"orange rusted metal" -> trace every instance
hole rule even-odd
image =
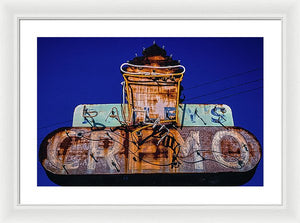
[[[126,85],[126,90],[129,113],[131,117],[131,123],[133,124],[142,122],[146,123],[152,120],[160,119],[160,121],[171,122],[176,122],[177,120],[180,89],[180,84],[183,77],[184,67],[180,65],[178,61],[173,60],[171,56],[166,56],[166,51],[155,44],[154,45],[144,50],[142,57],[137,57],[128,63],[122,64],[121,69]]]
[[[41,146],[40,153],[40,160],[44,167],[50,174],[67,176],[71,175],[75,176],[84,175],[90,176],[101,175],[121,176],[125,174],[171,174],[196,173],[201,179],[201,174],[224,173],[246,173],[254,169],[260,160],[261,156],[260,144],[252,134],[242,128],[230,127],[226,129],[222,127],[185,127],[181,130],[171,129],[170,134],[164,137],[158,129],[148,128],[142,130],[138,133],[126,128],[113,131],[108,128],[96,128],[92,130],[88,128],[73,127],[60,129],[46,137]]]

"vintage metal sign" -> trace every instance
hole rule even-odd
[[[85,104],[77,106],[74,111],[73,126],[58,129],[47,136],[43,141],[40,148],[40,161],[50,179],[60,185],[240,185],[248,181],[253,175],[261,157],[261,147],[254,135],[242,128],[234,126],[232,112],[229,106],[220,104],[181,104],[181,83],[185,69],[179,62],[166,55],[166,51],[155,44],[151,46],[143,51],[143,55],[121,65],[121,72],[124,78],[123,87],[123,102],[119,104]]]
[[[178,126],[220,126],[221,124],[225,126],[234,126],[232,114],[230,107],[226,105],[214,104],[179,104],[178,109],[178,120],[176,124]],[[75,108],[73,118],[73,127],[114,127],[121,126],[121,123],[126,121],[120,111],[124,110],[125,114],[125,117],[128,117],[128,109],[127,104],[82,104],[84,105],[79,105]]]
[[[208,173],[226,174],[231,173],[233,177],[235,173],[246,173],[255,168],[260,159],[260,147],[259,143],[252,134],[242,128],[230,127],[185,127],[181,129],[173,129],[166,135],[167,131],[159,131],[160,125],[155,128],[146,128],[139,131],[120,128],[115,130],[108,128],[97,128],[93,129],[76,127],[60,129],[46,137],[40,149],[40,158],[43,165],[50,175],[73,175],[73,181],[77,177],[78,184],[84,184],[81,180],[81,175],[88,175],[92,176],[105,174],[117,176],[113,180],[121,185],[128,182],[123,182],[122,177],[117,177],[128,174],[173,174],[176,178],[176,174],[191,173],[197,173],[198,175],[186,182],[177,182],[177,184],[189,184],[193,181],[201,179]],[[164,185],[162,176],[156,179],[156,185]],[[114,184],[110,181],[105,182],[97,181],[98,185]],[[67,178],[60,184],[68,184]],[[214,182],[206,182],[209,184],[214,184]],[[243,182],[243,178],[238,179]],[[89,185],[89,180],[85,183]],[[229,179],[224,183],[229,182]]]

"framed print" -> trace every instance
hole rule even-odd
[[[37,186],[59,185],[66,186],[240,186],[263,186],[263,68],[263,37],[257,37],[125,37],[95,37],[91,38],[63,37],[38,37],[37,44],[38,60],[38,136],[39,154]],[[132,49],[144,44],[151,45],[142,51],[142,55],[138,56],[120,66],[124,77],[124,86],[115,84],[120,78],[120,73],[114,68],[119,68],[113,61],[121,61],[121,57],[125,58]],[[237,72],[229,75],[223,74],[221,70],[233,68],[237,63],[241,67],[255,67]],[[186,61],[190,61],[187,65],[175,59],[175,52],[179,52]],[[73,121],[59,120],[74,110]],[[82,63],[87,65],[74,68],[80,72],[70,71],[70,66]],[[250,101],[256,105],[253,109],[245,110]],[[172,56],[167,56],[168,45],[174,51]],[[213,53],[213,59],[205,59],[205,53]],[[150,74],[142,74],[150,71],[148,67],[158,70]],[[211,70],[207,75],[202,75],[202,70]],[[247,126],[253,124],[252,134]],[[113,69],[101,70],[104,65]],[[71,108],[67,108],[66,98],[70,103]],[[72,86],[82,86],[74,91]],[[238,143],[249,146],[240,148]],[[244,57],[238,62],[239,57],[240,53]],[[53,104],[53,108],[49,111],[49,104]],[[118,57],[110,56],[109,60],[107,55],[119,55]],[[242,130],[239,123],[245,123]],[[211,136],[209,142],[204,139]],[[84,79],[88,84],[81,84]],[[67,90],[68,97],[63,96]],[[94,150],[87,149],[93,145]],[[122,101],[119,100],[122,91]],[[67,65],[70,59],[72,64]],[[59,147],[61,151],[55,151]],[[152,66],[158,64],[162,66]]]
[[[54,191],[48,201],[67,205],[64,195],[76,193],[79,202],[98,204],[100,197],[85,196],[91,188],[101,196],[102,204],[115,204],[127,202],[126,195],[119,195],[120,199],[114,201],[102,194],[116,193],[134,190],[140,193],[147,190],[148,204],[170,204],[174,191],[177,195],[178,204],[281,204],[281,174],[274,175],[263,171],[270,165],[275,172],[281,173],[280,147],[274,145],[281,144],[280,137],[273,138],[274,134],[280,136],[280,129],[275,129],[270,121],[281,115],[280,110],[274,111],[268,102],[279,97],[281,85],[281,24],[281,20],[257,21],[216,21],[178,20],[162,21],[148,20],[140,21],[130,20],[54,21],[32,21],[20,20],[20,67],[26,79],[21,78],[22,96],[21,109],[25,111],[21,116],[23,129],[29,127],[35,115],[31,108],[37,107],[37,127],[38,155],[35,174],[22,174],[33,172],[28,161],[31,150],[22,149],[20,153],[21,166],[20,175],[20,203],[46,202],[49,191]],[[144,47],[141,57],[137,52],[129,62],[123,63],[132,47],[136,48],[150,43],[150,47]],[[189,63],[185,65],[174,56],[167,53],[168,45],[176,52],[180,52]],[[146,27],[130,35],[125,27],[142,27]],[[133,195],[131,199],[132,204],[143,204],[141,195],[135,200]],[[29,149],[28,139],[35,139],[24,134],[21,139]],[[226,193],[234,188],[236,195],[228,199]],[[37,92],[26,84],[37,82]],[[151,199],[153,193],[159,193],[162,200]],[[123,91],[118,85],[114,87],[115,80],[123,84]],[[195,192],[202,196],[201,203],[199,197],[188,195]],[[249,202],[249,198],[256,195],[257,199]],[[193,26],[200,27],[198,32],[193,31]],[[67,121],[68,115],[73,117],[73,121]],[[147,27],[157,27],[150,32]],[[220,33],[220,25],[226,28]],[[122,78],[116,68],[120,67]],[[213,194],[220,194],[212,200]],[[32,98],[37,98],[38,102],[33,102]],[[37,67],[36,76],[32,74]],[[250,102],[256,106],[249,107]],[[78,28],[82,33],[78,35]]]
[[[34,221],[28,214],[44,209],[36,216],[46,216],[48,221],[66,218],[62,212],[77,216],[76,221],[86,218],[95,220],[93,213],[100,212],[104,219],[119,221],[120,216],[129,215],[136,222],[140,216],[148,217],[154,211],[158,212],[157,220],[170,218],[175,221],[198,219],[198,211],[204,219],[229,221],[232,214],[239,216],[250,214],[249,220],[262,221],[268,219],[297,221],[297,178],[295,137],[297,116],[291,119],[290,107],[297,111],[297,102],[291,102],[291,95],[298,94],[297,79],[298,57],[296,39],[299,5],[291,2],[292,8],[288,11],[288,3],[280,2],[272,8],[262,7],[264,16],[238,16],[237,9],[235,14],[201,17],[188,6],[178,17],[173,15],[177,8],[165,14],[142,17],[137,12],[127,16],[114,14],[110,3],[104,6],[110,14],[88,17],[78,15],[65,18],[53,14],[53,18],[23,15],[27,8],[8,3],[3,4],[3,18],[8,18],[14,26],[14,33],[8,24],[2,25],[5,33],[2,37],[4,56],[3,73],[14,73],[11,77],[2,74],[3,94],[13,97],[4,104],[3,116],[15,120],[10,124],[4,120],[8,127],[3,133],[4,147],[13,149],[9,156],[3,156],[3,176],[11,180],[3,187],[4,200],[11,205],[1,206],[3,219],[14,221],[23,218]],[[242,15],[247,7],[254,7],[253,3],[247,2],[240,8]],[[186,3],[185,5],[201,7],[203,3]],[[59,6],[53,3],[53,9],[49,8],[49,14]],[[140,9],[149,5],[151,13],[155,11],[147,2]],[[78,9],[79,5],[73,5],[70,10]],[[193,13],[189,18],[185,13]],[[50,213],[57,213],[53,218]]]

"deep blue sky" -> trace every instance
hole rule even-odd
[[[121,64],[135,57],[135,53],[141,55],[143,47],[147,48],[155,42],[160,46],[164,45],[168,55],[172,54],[174,59],[181,60],[181,64],[187,68],[183,79],[184,93],[186,100],[182,103],[217,103],[229,105],[232,109],[235,126],[243,127],[255,135],[263,147],[263,38],[46,38],[37,38],[38,49],[38,147],[46,135],[57,128],[71,126],[74,108],[79,104],[88,104],[121,103],[121,87],[120,83],[123,79],[119,69]],[[263,185],[263,160],[261,160],[255,175],[246,185]],[[50,186],[55,184],[48,179],[40,163],[38,161],[38,186]],[[207,95],[191,100],[187,99],[201,95]]]

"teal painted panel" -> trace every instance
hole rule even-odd
[[[121,125],[117,117],[119,117],[120,121],[124,121],[122,117],[121,110],[121,104],[81,104],[76,107],[74,111],[73,120],[73,127],[90,127],[94,125],[98,127],[104,126],[102,127],[114,127],[119,126]],[[125,111],[127,110],[127,106],[126,104],[124,109]]]
[[[234,126],[232,112],[229,106],[221,104],[180,104],[178,111],[179,126],[218,126],[222,125],[227,126]],[[73,127],[89,127],[93,126],[102,127],[112,127],[121,126],[120,122],[124,122],[121,112],[121,104],[83,104],[77,106],[74,111],[73,120]],[[124,105],[124,111],[128,110],[127,109],[127,105]]]
[[[234,126],[234,123],[231,109],[228,105],[220,104],[180,104],[179,106],[178,113],[179,125],[182,126],[218,126],[222,125],[227,126]]]

